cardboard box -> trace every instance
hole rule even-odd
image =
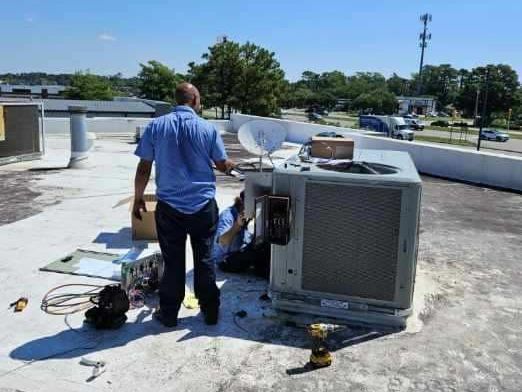
[[[353,139],[347,138],[340,138],[322,137],[314,136],[312,138],[311,153],[312,157],[331,159],[353,159],[354,143]]]
[[[156,196],[153,194],[145,194],[144,198],[147,211],[141,213],[142,217],[142,220],[137,219],[132,213],[134,199],[131,199],[130,209],[131,213],[132,233],[132,240],[140,240],[157,241],[157,237],[155,217],[155,213],[157,202]]]

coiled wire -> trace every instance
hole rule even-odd
[[[51,289],[45,294],[41,302],[41,310],[52,315],[64,315],[77,313],[88,309],[96,305],[98,301],[99,293],[105,286],[101,285],[83,284],[64,284]],[[83,292],[75,293],[66,292],[58,293],[57,292],[65,288],[74,288],[83,287],[81,288],[88,287],[92,289]]]

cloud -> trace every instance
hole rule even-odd
[[[104,41],[116,41],[116,37],[107,33],[102,33],[98,35],[98,39]]]

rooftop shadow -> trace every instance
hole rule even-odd
[[[93,241],[93,243],[100,244],[105,244],[107,249],[131,249],[129,248],[147,249],[149,245],[148,246],[148,241],[133,241],[132,236],[132,229],[129,227],[125,227],[116,232],[103,232],[99,233],[97,237]]]
[[[166,328],[151,318],[152,308],[146,307],[129,311],[130,320],[119,330],[98,331],[86,325],[79,329],[68,328],[55,334],[32,340],[11,351],[10,358],[27,361],[43,361],[48,359],[75,358],[95,352],[112,348],[124,346],[128,343],[146,336],[159,335],[173,331],[187,331],[176,341],[181,342],[204,337],[228,337],[256,342],[311,349],[311,341],[305,329],[301,327],[290,326],[275,318],[266,316],[271,310],[271,302],[261,299],[267,288],[267,282],[254,277],[218,274],[218,281],[224,281],[221,287],[221,307],[220,322],[214,326],[206,326],[200,314],[181,315],[176,328]],[[330,351],[335,351],[389,334],[390,332],[364,327],[351,327],[331,334],[327,340]],[[288,370],[288,374],[299,374],[311,370],[305,367]],[[241,318],[236,314],[240,311],[246,312],[246,316]]]

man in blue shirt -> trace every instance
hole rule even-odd
[[[248,222],[245,220],[243,212],[244,210],[244,192],[241,192],[240,196],[236,198],[233,205],[227,208],[220,213],[212,255],[214,262],[218,264],[224,262],[227,257],[246,248],[252,242],[253,236],[249,231],[247,227]]]
[[[217,324],[220,299],[220,294],[215,281],[215,267],[211,257],[211,249],[218,222],[218,208],[214,198],[216,189],[213,163],[221,172],[228,172],[235,166],[228,159],[221,136],[213,125],[199,117],[196,113],[200,108],[200,95],[196,87],[188,83],[182,83],[176,89],[175,96],[177,105],[172,113],[154,119],[147,127],[135,152],[137,156],[141,158],[137,168],[135,180],[135,200],[132,213],[141,220],[141,210],[145,211],[144,192],[149,179],[153,161],[156,169],[156,194],[158,201],[155,214],[158,238],[164,261],[164,274],[159,286],[160,308],[156,316],[164,325],[172,327],[177,325],[177,315],[185,294],[185,244],[189,234],[194,257],[194,290],[207,324]]]
[[[245,219],[244,212],[244,192],[241,192],[239,197],[236,198],[234,204],[223,211],[219,217],[219,221],[213,248],[212,257],[214,261],[222,271],[239,273],[247,271],[252,267],[255,274],[268,280],[270,269],[270,248],[269,244],[262,244],[256,245],[252,234],[248,229],[248,220]]]

